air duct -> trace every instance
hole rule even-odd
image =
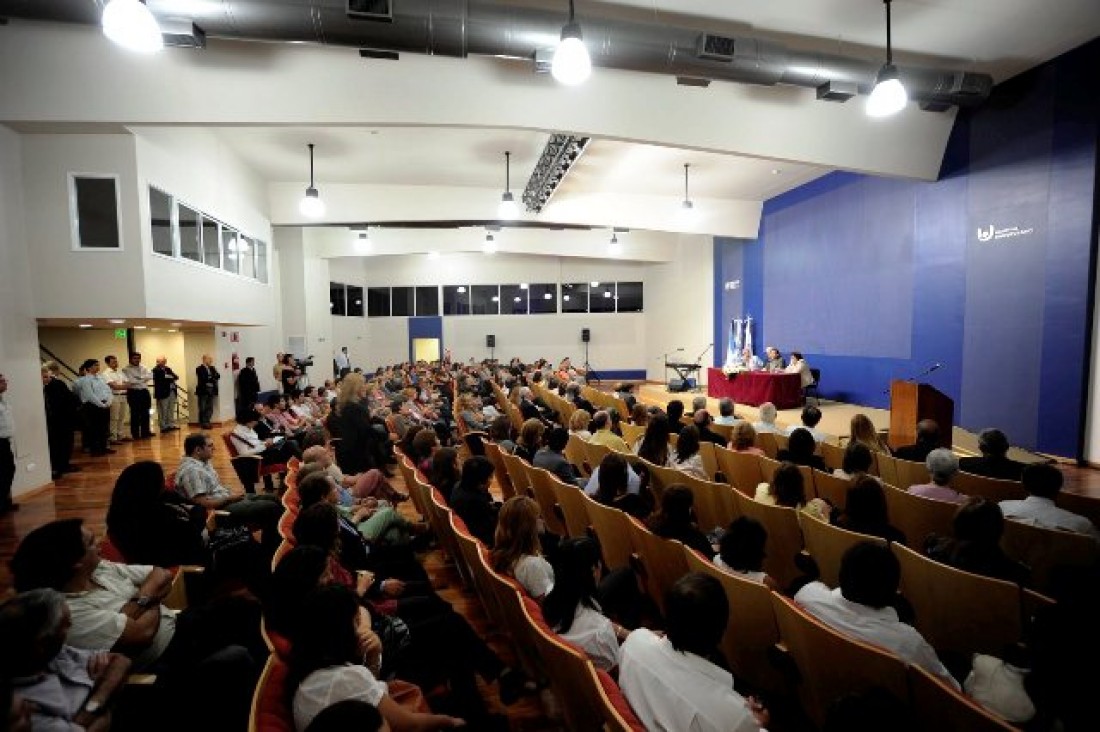
[[[482,0],[224,0],[216,3],[193,3],[191,20],[206,31],[207,37],[284,42],[309,42],[382,52],[423,54],[462,57],[472,54],[531,60],[557,44],[563,13]],[[699,80],[725,81],[761,85],[791,85],[826,92],[823,98],[839,101],[853,88],[868,94],[875,81],[879,61],[791,49],[780,43],[762,38],[703,32],[687,28],[601,18],[585,13],[583,20],[585,38],[595,66]],[[971,106],[985,100],[993,89],[991,75],[902,66],[899,73],[912,99],[925,109],[938,110],[954,106]],[[0,16],[79,22],[99,22],[86,4],[62,0],[0,0]],[[148,0],[149,9],[161,16],[179,13],[179,2]]]

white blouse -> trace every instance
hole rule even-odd
[[[568,632],[558,634],[564,639],[582,648],[597,668],[608,671],[618,666],[619,660],[619,644],[612,622],[597,610],[579,603],[571,626]]]
[[[523,587],[530,597],[537,599],[544,597],[553,587],[555,578],[552,566],[546,559],[540,556],[524,555],[517,562],[512,573],[517,582]]]

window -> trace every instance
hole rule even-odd
[[[217,221],[204,216],[202,222],[203,262],[207,265],[216,268],[221,267],[219,234]]]
[[[72,228],[74,249],[107,251],[123,249],[120,230],[120,210],[117,190],[118,186],[117,175],[70,175],[70,219]]]
[[[347,313],[347,307],[346,290],[345,285],[338,283],[330,283],[330,311],[332,315],[339,316],[345,316]]]
[[[415,312],[417,316],[439,316],[439,291],[438,287],[433,286],[431,287],[415,287],[415,301],[416,305]]]
[[[256,254],[255,259],[256,275],[259,282],[267,284],[268,280],[267,249],[266,242],[255,240],[255,244]]]
[[[201,231],[200,214],[196,211],[183,204],[178,204],[178,219],[180,235],[180,257],[202,263],[203,257],[201,238]]]
[[[561,308],[562,313],[584,313],[588,312],[589,289],[589,283],[562,284]]]
[[[246,236],[240,235],[238,239],[239,244],[238,259],[239,274],[252,279],[256,279],[255,261],[256,255],[256,242]]]
[[[470,314],[470,288],[466,286],[461,285],[457,286],[443,286],[443,315],[466,315]]]
[[[173,224],[172,220],[173,202],[171,196],[151,186],[149,192],[151,238],[154,252],[168,256],[174,256]]]
[[[475,315],[496,315],[500,313],[499,302],[499,286],[495,285],[476,285],[471,288],[471,301],[470,312]]]
[[[529,313],[534,314],[557,313],[557,284],[531,284],[528,291],[529,295]]]
[[[364,294],[364,287],[347,285],[347,316],[363,317],[364,312],[364,304],[363,300]]]
[[[590,290],[589,307],[589,312],[594,313],[602,313],[615,312],[615,305],[616,285],[612,282],[602,282],[593,284]]]
[[[238,232],[229,227],[223,225],[221,228],[222,258],[223,267],[227,272],[238,273],[239,269],[239,260],[242,250],[241,243],[238,239]]]
[[[617,285],[617,312],[621,313],[630,312],[643,312],[643,283],[639,282],[619,282]]]
[[[367,293],[367,311],[368,317],[387,317],[391,314],[390,292],[390,288],[368,288]]]
[[[414,315],[415,309],[414,305],[415,299],[415,292],[413,287],[395,287],[391,289],[392,297],[392,309],[391,314],[394,316],[405,317]]]
[[[500,285],[500,313],[518,315],[528,313],[528,287],[524,285]]]

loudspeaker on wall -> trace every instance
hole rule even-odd
[[[590,328],[583,328],[581,334],[582,342],[588,343],[591,339]]]
[[[495,335],[490,334],[486,336],[486,347],[491,348],[495,348]]]

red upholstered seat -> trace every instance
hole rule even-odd
[[[644,726],[633,711],[617,683],[606,671],[597,668],[596,672],[604,695],[627,728],[635,732],[645,732]]]
[[[249,732],[295,732],[293,714],[288,704],[286,690],[289,668],[285,662],[273,655],[269,659],[257,684],[253,699],[249,728]]]
[[[102,559],[117,563],[126,563],[126,560],[122,553],[112,541],[110,536],[105,536],[99,546],[99,554]]]

